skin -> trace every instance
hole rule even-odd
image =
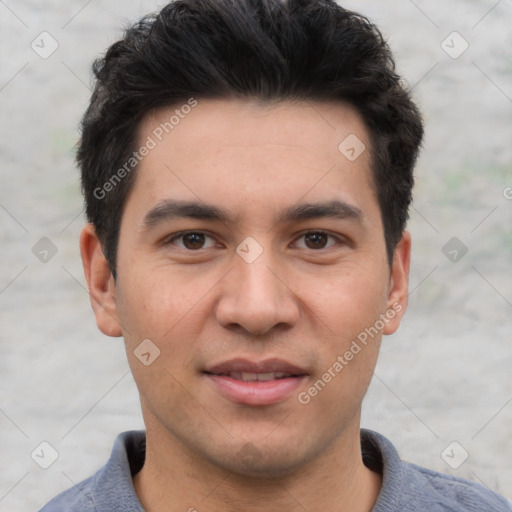
[[[134,487],[145,510],[272,511],[370,511],[381,487],[381,477],[363,465],[359,440],[361,404],[374,371],[382,335],[395,332],[406,309],[411,236],[405,231],[395,250],[391,267],[387,261],[382,221],[372,181],[368,133],[357,111],[339,102],[282,102],[270,105],[232,99],[202,100],[141,162],[122,216],[115,282],[111,275],[93,227],[87,224],[81,235],[82,258],[98,327],[106,335],[124,337],[128,359],[138,388],[147,432],[146,464],[134,478]],[[264,407],[235,403],[221,395],[202,372],[206,367],[236,357],[257,360],[280,357],[308,371],[300,388],[284,401]],[[373,327],[381,314],[401,307],[383,328],[306,406],[296,398],[319,379],[365,328]],[[149,225],[143,219],[155,206],[168,199],[197,201],[226,209],[233,218],[231,222],[206,219],[167,218]],[[360,210],[358,218],[320,218],[279,222],[281,212],[294,204],[324,202],[338,199]],[[338,145],[350,134],[355,134],[368,148],[352,163],[339,152]],[[175,109],[158,110],[143,121],[138,132],[141,144]],[[160,349],[160,356],[146,367],[133,354],[143,339],[149,339]],[[238,245],[251,235],[264,251],[250,264],[235,252]],[[206,232],[203,248],[195,249],[189,238],[170,241],[172,235],[187,230]],[[307,232],[320,230],[329,234],[313,246]],[[253,458],[243,457],[250,448]]]

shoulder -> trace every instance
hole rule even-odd
[[[366,465],[372,469],[381,473],[383,477],[383,484],[376,504],[372,512],[416,512],[420,510],[426,510],[434,512],[512,512],[512,504],[503,497],[481,485],[468,480],[430,470],[408,462],[402,461],[392,443],[383,436],[375,432],[363,429],[361,433],[363,456]]]
[[[405,481],[407,486],[410,490],[410,499],[415,502],[411,508],[416,510],[419,503],[428,507],[430,511],[463,512],[512,512],[512,504],[502,496],[477,483],[451,475],[444,474],[421,467],[404,461]]]
[[[92,482],[94,477],[91,477],[86,480],[63,492],[53,499],[42,508],[39,512],[96,512],[93,495],[93,486]]]
[[[39,512],[112,512],[116,510],[123,510],[123,512],[138,512],[143,510],[133,488],[132,475],[138,472],[144,463],[145,449],[145,433],[141,431],[122,432],[116,439],[110,457],[105,465],[92,476],[60,494],[43,507]]]

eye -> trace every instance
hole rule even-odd
[[[333,236],[326,233],[322,231],[311,231],[302,235],[299,240],[303,239],[305,243],[301,246],[296,244],[297,247],[301,248],[317,250],[324,249],[328,248],[336,244],[337,239]],[[329,239],[335,240],[328,245]]]
[[[188,231],[190,232],[185,232],[177,233],[170,238],[164,243],[175,245],[182,249],[191,250],[193,251],[207,248],[215,246],[215,242],[212,237],[202,232],[198,231]],[[210,243],[206,242],[209,238]]]

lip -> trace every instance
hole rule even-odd
[[[218,374],[235,372],[258,373],[262,373],[281,372],[296,375],[306,375],[307,371],[304,369],[285,360],[277,358],[267,359],[260,361],[252,361],[242,358],[235,358],[207,368],[205,373]]]
[[[274,358],[256,362],[245,359],[233,359],[213,366],[204,371],[204,376],[217,392],[230,401],[240,404],[258,406],[270,405],[282,402],[289,398],[302,384],[308,375],[305,369],[281,359]],[[279,373],[292,374],[293,376],[276,379],[260,381],[245,381],[236,379],[226,374],[235,373]]]

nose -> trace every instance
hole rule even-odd
[[[216,308],[216,317],[219,324],[228,329],[243,331],[254,336],[262,336],[271,332],[272,330],[290,328],[298,321],[300,314],[299,302],[287,281],[285,273],[269,258],[264,251],[257,260],[250,263],[235,255],[235,266],[222,281],[221,295]]]

